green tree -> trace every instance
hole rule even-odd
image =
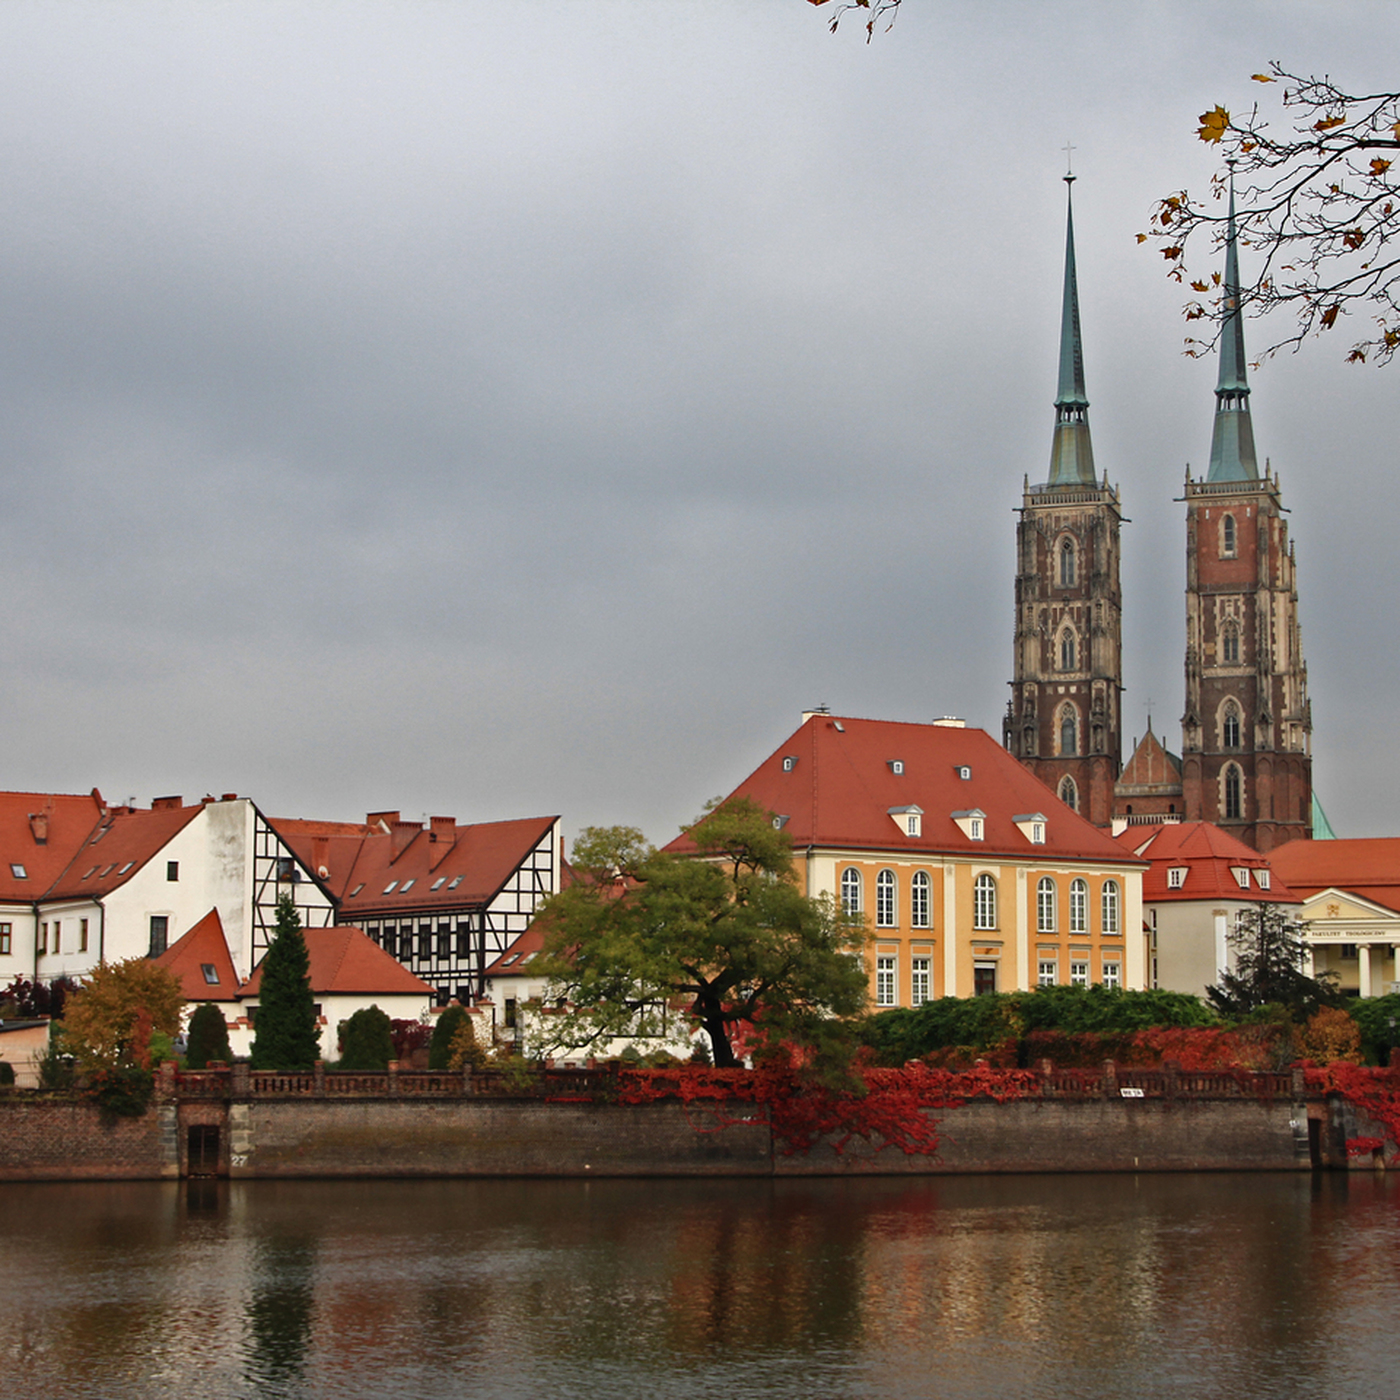
[[[227,1063],[233,1059],[223,1012],[213,1003],[203,1003],[196,1008],[189,1022],[187,1036],[186,1067],[196,1070],[205,1069],[212,1060]]]
[[[395,1058],[390,1019],[386,1013],[376,1005],[355,1011],[341,1026],[341,1056],[338,1069],[371,1072],[384,1072],[390,1059]]]
[[[84,1073],[149,1068],[149,1049],[153,1032],[177,1035],[184,1003],[180,982],[172,973],[141,956],[114,963],[99,964],[88,976],[83,985],[67,999],[62,1030],[62,1047],[74,1057],[76,1069]]]
[[[274,936],[261,965],[261,978],[250,1061],[253,1068],[293,1071],[311,1069],[320,1055],[318,1026],[309,976],[309,960],[298,914],[290,897],[283,895],[278,900]]]
[[[459,1004],[453,1002],[438,1015],[430,1043],[428,1066],[429,1070],[442,1071],[449,1069],[450,1048],[456,1031],[467,1017],[465,1009]]]
[[[1219,984],[1207,988],[1208,999],[1223,1015],[1239,1018],[1271,1005],[1282,1007],[1296,1020],[1305,1020],[1321,1006],[1335,1004],[1339,999],[1334,976],[1308,977],[1302,970],[1306,923],[1293,917],[1283,905],[1262,902],[1240,912],[1228,940],[1235,959],[1235,969],[1222,974]]]
[[[737,1064],[731,1034],[741,1022],[757,1022],[767,1042],[808,1046],[821,1063],[838,1063],[850,1047],[852,1021],[866,1006],[865,930],[839,914],[830,900],[805,897],[794,879],[790,841],[767,813],[746,798],[713,806],[687,830],[696,845],[694,857],[653,851],[634,828],[586,829],[573,849],[580,880],[547,901],[541,913],[546,946],[535,968],[551,978],[550,996],[572,1004],[574,1014],[551,1019],[552,1044],[577,1046],[611,1038],[650,1038],[665,1035],[678,1009],[706,1031],[717,1067]]]
[[[1240,244],[1255,253],[1253,280],[1239,289],[1242,310],[1255,317],[1279,310],[1292,317],[1292,328],[1263,351],[1267,355],[1337,326],[1344,315],[1360,312],[1375,327],[1351,344],[1348,360],[1387,363],[1400,347],[1400,185],[1394,154],[1400,150],[1400,92],[1353,95],[1328,78],[1293,74],[1276,63],[1253,79],[1280,94],[1283,122],[1276,126],[1255,102],[1243,117],[1218,104],[1199,118],[1198,139],[1219,147],[1225,166],[1213,177],[1208,200],[1196,200],[1184,188],[1158,201],[1148,234],[1139,234],[1139,242],[1153,241],[1168,263],[1169,275],[1198,294],[1184,308],[1188,321],[1220,321],[1225,310],[1220,274],[1194,275],[1184,261],[1191,252],[1213,253],[1223,238],[1230,210],[1223,200],[1233,175],[1237,201],[1236,222]],[[1215,338],[1187,339],[1188,353],[1205,353]]]

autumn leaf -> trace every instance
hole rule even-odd
[[[1320,318],[1321,325],[1325,328],[1331,328],[1334,324],[1337,318],[1339,310],[1338,305],[1334,304],[1322,310]]]
[[[1168,260],[1174,260],[1179,258],[1183,251],[1183,247],[1179,245],[1168,248],[1162,250],[1162,255]]]
[[[1312,129],[1319,132],[1324,132],[1344,124],[1344,118],[1335,115],[1335,117],[1323,118],[1314,124]]]
[[[1214,272],[1212,275],[1212,281],[1213,285],[1218,286],[1221,284],[1222,278],[1220,272]]]
[[[1393,161],[1385,159],[1375,158],[1371,161],[1370,168],[1371,174],[1377,176],[1381,175],[1391,167]]]
[[[1149,235],[1142,233],[1138,233],[1136,236],[1136,241],[1140,244],[1148,240]]]
[[[1190,284],[1191,289],[1198,292],[1205,292],[1209,290],[1209,284],[1202,281],[1192,281]]]
[[[1253,81],[1264,83],[1273,83],[1278,80],[1271,75],[1260,73],[1251,75]]]
[[[1246,141],[1241,143],[1241,151],[1246,154],[1253,151],[1257,148],[1257,143],[1255,142]]]
[[[1213,109],[1200,115],[1199,120],[1201,124],[1197,134],[1200,140],[1207,143],[1220,143],[1229,124],[1230,118],[1228,111],[1218,104]]]
[[[1354,228],[1347,231],[1343,236],[1343,243],[1350,250],[1359,249],[1365,241],[1365,233],[1360,229]]]
[[[1396,122],[1391,128],[1393,133],[1397,140],[1400,140],[1400,122]]]

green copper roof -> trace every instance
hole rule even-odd
[[[1067,224],[1058,390],[1055,403],[1056,417],[1048,482],[1050,486],[1095,485],[1096,480],[1087,411],[1089,405],[1085,388],[1074,247],[1071,188],[1074,176],[1065,176],[1067,187]]]
[[[1225,313],[1220,335],[1219,370],[1216,393],[1217,403],[1207,481],[1238,481],[1258,479],[1257,459],[1249,406],[1249,392],[1240,300],[1234,193],[1232,184],[1229,205],[1224,283]]]
[[[1314,791],[1312,798],[1312,833],[1313,839],[1336,839],[1334,831]]]

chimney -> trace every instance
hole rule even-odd
[[[34,841],[38,845],[46,845],[48,837],[49,819],[47,812],[42,812],[29,815],[29,824]]]
[[[182,796],[177,795],[152,798],[151,811],[170,810],[181,810],[183,806]]]
[[[457,825],[455,817],[432,816],[429,820],[431,838],[434,842],[455,845]]]
[[[397,858],[423,829],[421,823],[396,819],[392,824],[390,833],[393,841],[393,859]]]

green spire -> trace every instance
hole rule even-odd
[[[1258,480],[1257,460],[1249,404],[1249,393],[1241,311],[1233,181],[1231,180],[1224,280],[1225,312],[1220,335],[1219,372],[1216,393],[1217,403],[1207,481]]]
[[[1056,416],[1048,484],[1052,486],[1095,486],[1096,480],[1087,412],[1089,405],[1085,389],[1074,246],[1071,187],[1075,177],[1069,173],[1065,178],[1067,189],[1067,223],[1058,392],[1055,404]]]

